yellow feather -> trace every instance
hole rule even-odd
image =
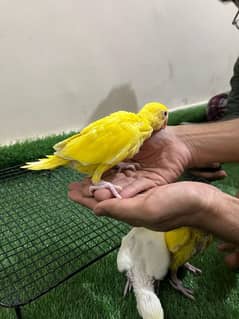
[[[144,141],[156,130],[160,130],[166,123],[168,114],[168,110],[166,106],[156,102],[152,102],[145,105],[138,114],[124,111],[119,111],[111,114],[90,124],[81,131],[73,136],[58,143],[54,147],[55,150],[54,157],[55,164],[53,166],[53,158],[42,159],[38,162],[28,163],[24,167],[30,169],[45,169],[54,168],[58,166],[68,165],[83,173],[86,173],[92,177],[92,182],[95,184],[99,182],[104,172],[126,159],[132,158],[139,150]],[[55,165],[57,162],[59,158],[59,165]]]
[[[165,233],[165,238],[167,246],[172,255],[170,267],[171,270],[177,271],[178,268],[183,265],[187,262],[195,255],[206,249],[212,240],[212,235],[209,234],[201,230],[195,228],[187,227],[182,227]]]
[[[22,166],[22,168],[26,168],[30,170],[44,170],[42,169],[48,170],[58,168],[56,167],[67,165],[69,161],[54,155],[48,155],[47,158],[40,159],[39,161],[33,162],[29,162],[25,164],[27,165]]]

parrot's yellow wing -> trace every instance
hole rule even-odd
[[[174,271],[177,271],[177,269],[188,261],[194,254],[196,250],[195,245],[196,245],[195,241],[192,237],[192,233],[190,228],[188,227],[182,227],[165,233],[165,237],[167,246],[169,250],[171,253],[171,258],[170,269]]]
[[[145,137],[141,128],[142,124],[146,125],[145,123],[141,123],[139,117],[135,114],[123,111],[114,113],[89,125],[79,133],[55,145],[56,154],[62,158],[79,162],[83,165],[105,164],[114,166],[116,164],[125,159],[133,156],[137,153],[145,138]],[[148,125],[148,135],[152,134],[152,129]]]
[[[181,266],[187,262],[196,254],[206,249],[212,240],[212,236],[204,231],[195,228],[187,227],[182,227],[165,233],[165,238],[167,246],[172,255],[171,263],[170,268],[173,270],[177,270]]]
[[[170,231],[169,231],[165,233],[165,237],[168,248],[171,253],[175,253],[178,251],[190,241],[191,236],[191,232],[190,228],[186,227],[180,227],[180,228]]]

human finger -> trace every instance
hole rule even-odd
[[[193,169],[194,170],[190,170],[190,174],[192,174],[194,176],[204,178],[210,180],[222,179],[226,177],[227,175],[227,174],[224,170],[220,170],[211,172],[207,171],[203,171],[201,168],[201,170]]]
[[[140,211],[138,208],[139,203],[140,199],[138,195],[137,201],[136,198],[119,199],[113,198],[115,199],[109,199],[101,202],[96,205],[94,211],[97,216],[105,216],[113,218],[130,224],[134,226],[141,226],[142,224],[141,218],[139,216]]]
[[[68,193],[68,197],[72,200],[89,208],[93,210],[97,204],[98,203],[94,197],[87,197],[85,196],[80,192],[76,190],[70,190]]]
[[[218,249],[221,251],[226,252],[231,252],[235,251],[238,247],[234,244],[230,243],[221,243],[218,245]]]
[[[91,195],[89,191],[89,186],[91,185],[91,181],[90,178],[84,178],[82,181],[78,182],[73,182],[68,185],[68,189],[69,191],[74,190],[80,192],[85,196],[91,197]]]
[[[154,187],[158,184],[154,181],[150,179],[142,177],[141,178],[139,177],[126,186],[125,186],[121,192],[121,196],[124,198],[128,198],[133,197]]]
[[[239,267],[239,252],[235,252],[235,253],[230,254],[224,257],[225,262],[228,267],[232,269],[238,269]]]
[[[135,174],[128,174],[127,170],[122,173],[117,173],[113,175],[111,174],[105,176],[104,179],[105,180],[110,182],[115,185],[119,186],[123,189],[133,182],[137,177],[135,173],[133,172]],[[94,192],[94,197],[95,197],[97,201],[102,201],[114,197],[112,193],[109,189],[99,189]],[[121,190],[120,194],[123,198],[124,197],[124,193],[123,195]]]
[[[70,191],[73,190],[81,188],[80,187],[80,183],[78,182],[71,182],[68,186],[68,190]]]

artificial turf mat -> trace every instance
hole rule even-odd
[[[116,251],[88,268],[35,302],[23,308],[23,319],[31,319],[96,319],[122,319],[128,318],[135,319],[139,318],[137,313],[133,293],[126,298],[122,297],[123,288],[125,283],[124,276],[117,271],[116,264]],[[172,289],[166,281],[162,283],[160,291],[160,298],[165,311],[165,319],[205,319],[239,319],[239,284],[237,274],[228,270],[223,263],[222,254],[218,253],[215,242],[205,253],[194,258],[192,262],[195,266],[203,268],[203,276],[194,276],[187,272],[184,279],[186,285],[194,289],[196,298],[195,302],[188,300]],[[51,146],[64,136],[56,136],[34,141],[30,141],[0,148],[0,168],[24,162],[26,160],[33,159],[51,152]],[[225,168],[229,176],[222,181],[213,183],[223,190],[233,195],[239,187],[238,164],[226,164]],[[205,114],[205,108],[199,108],[183,110],[171,114],[171,124],[176,124],[182,121],[203,121]],[[15,318],[13,310],[0,308],[0,319],[10,319]]]
[[[0,240],[0,303],[7,306],[16,306],[28,303],[57,285],[65,279],[88,266],[116,248],[120,245],[121,239],[129,230],[129,225],[105,218],[97,218],[90,210],[71,201],[67,197],[67,185],[74,180],[79,180],[79,174],[75,171],[64,168],[60,168],[50,172],[30,172],[17,168],[0,170],[0,225],[1,229]]]

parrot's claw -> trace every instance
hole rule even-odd
[[[194,266],[187,262],[187,263],[184,264],[184,267],[191,272],[197,275],[201,275],[202,274],[202,270]]]
[[[122,190],[122,187],[118,185],[115,185],[109,182],[103,181],[102,181],[98,183],[98,184],[90,186],[89,189],[90,194],[93,195],[94,191],[98,190],[99,189],[109,189],[116,198],[122,198],[119,193],[120,192],[117,192]]]
[[[141,167],[139,163],[138,163],[122,162],[117,165],[118,171],[119,173],[123,171],[124,170],[130,169],[134,171],[135,171]]]
[[[182,283],[175,283],[174,281],[170,280],[169,281],[172,287],[179,291],[180,292],[185,296],[190,299],[195,300],[194,296],[193,295],[193,291],[190,289],[184,287]]]
[[[123,296],[124,298],[127,294],[127,293],[131,291],[132,289],[132,284],[129,278],[128,278],[124,289]]]
[[[183,286],[183,284],[181,280],[179,280],[176,274],[172,274],[171,276],[171,280],[169,280],[171,286],[183,294],[183,295],[192,300],[195,300],[195,297],[193,295],[193,290],[190,289]]]

